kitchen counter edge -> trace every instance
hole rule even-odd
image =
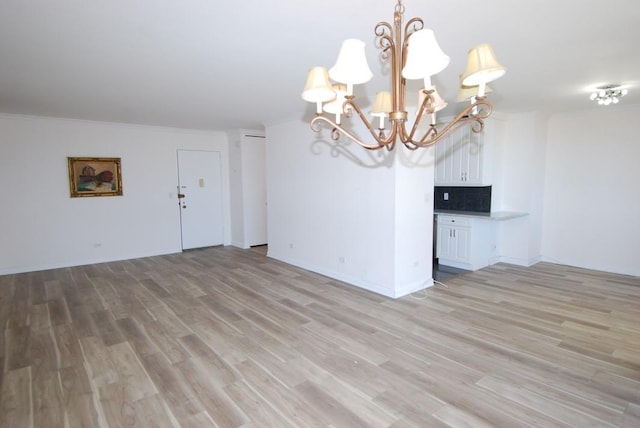
[[[507,220],[523,217],[528,215],[528,213],[524,212],[507,211],[483,212],[456,211],[452,210],[434,210],[434,215],[449,215],[469,217],[498,221]]]

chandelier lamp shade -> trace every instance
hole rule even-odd
[[[620,98],[626,95],[628,91],[624,86],[611,84],[597,88],[596,91],[591,94],[590,99],[597,102],[599,105],[603,105],[607,106],[611,104],[617,104]]]
[[[311,121],[311,129],[319,133],[322,122],[332,127],[331,138],[336,142],[342,134],[366,149],[373,150],[385,148],[391,151],[399,140],[410,150],[433,145],[460,125],[470,122],[472,131],[481,132],[484,126],[484,121],[492,113],[492,106],[486,99],[486,94],[491,91],[486,84],[505,74],[505,68],[497,62],[492,46],[487,44],[478,45],[469,51],[467,67],[461,77],[461,90],[457,100],[470,100],[469,104],[448,123],[436,128],[436,113],[447,106],[430,79],[449,65],[450,59],[441,49],[432,30],[425,28],[422,18],[412,18],[403,26],[404,5],[398,0],[395,8],[393,25],[387,22],[380,22],[375,27],[376,44],[381,50],[382,59],[391,63],[391,87],[389,91],[378,92],[370,113],[378,123],[372,125],[356,101],[353,91],[355,85],[367,83],[373,76],[365,57],[365,43],[356,39],[348,39],[343,42],[335,65],[328,70],[324,67],[314,67],[310,69],[302,95],[303,100],[316,104],[316,115]],[[422,80],[424,85],[417,95],[418,103],[415,120],[410,126],[406,105],[406,80]],[[342,117],[351,117],[355,111],[370,132],[373,142],[366,143],[342,126]],[[425,130],[419,127],[425,115],[431,120]],[[333,114],[336,120],[324,113]]]
[[[462,84],[463,79],[463,75],[461,73],[460,78],[460,86],[459,91],[456,97],[456,102],[467,102],[473,100],[473,98],[477,96],[479,91],[479,86],[467,86]],[[491,87],[485,84],[484,93],[486,95],[492,93],[493,91]]]

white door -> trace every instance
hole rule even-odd
[[[245,135],[243,142],[243,184],[245,235],[247,245],[252,246],[267,244],[267,201],[266,186],[265,137]]]
[[[223,220],[221,160],[220,152],[202,151],[178,150],[178,190],[179,196],[182,242],[183,250],[223,244]]]

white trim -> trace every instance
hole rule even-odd
[[[275,254],[269,249],[267,256],[276,260],[314,272],[332,279],[335,279],[381,295],[391,298],[399,298],[424,289],[432,287],[434,284],[433,278],[429,278],[423,281],[407,284],[392,290],[348,275],[322,268],[318,266]]]
[[[123,256],[118,256],[114,258],[99,258],[87,260],[80,262],[62,262],[51,264],[13,268],[0,269],[0,275],[18,274],[23,273],[48,270],[90,265],[121,261],[158,256],[181,253],[183,249],[179,248],[174,248],[151,253],[137,254],[130,254]]]
[[[497,259],[499,259],[498,263],[504,263],[527,267],[532,266],[542,261],[540,257],[536,257],[528,259],[501,256]]]

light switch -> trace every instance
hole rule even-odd
[[[198,181],[200,189],[201,188],[205,187],[204,186],[204,179],[202,178],[201,177]]]

